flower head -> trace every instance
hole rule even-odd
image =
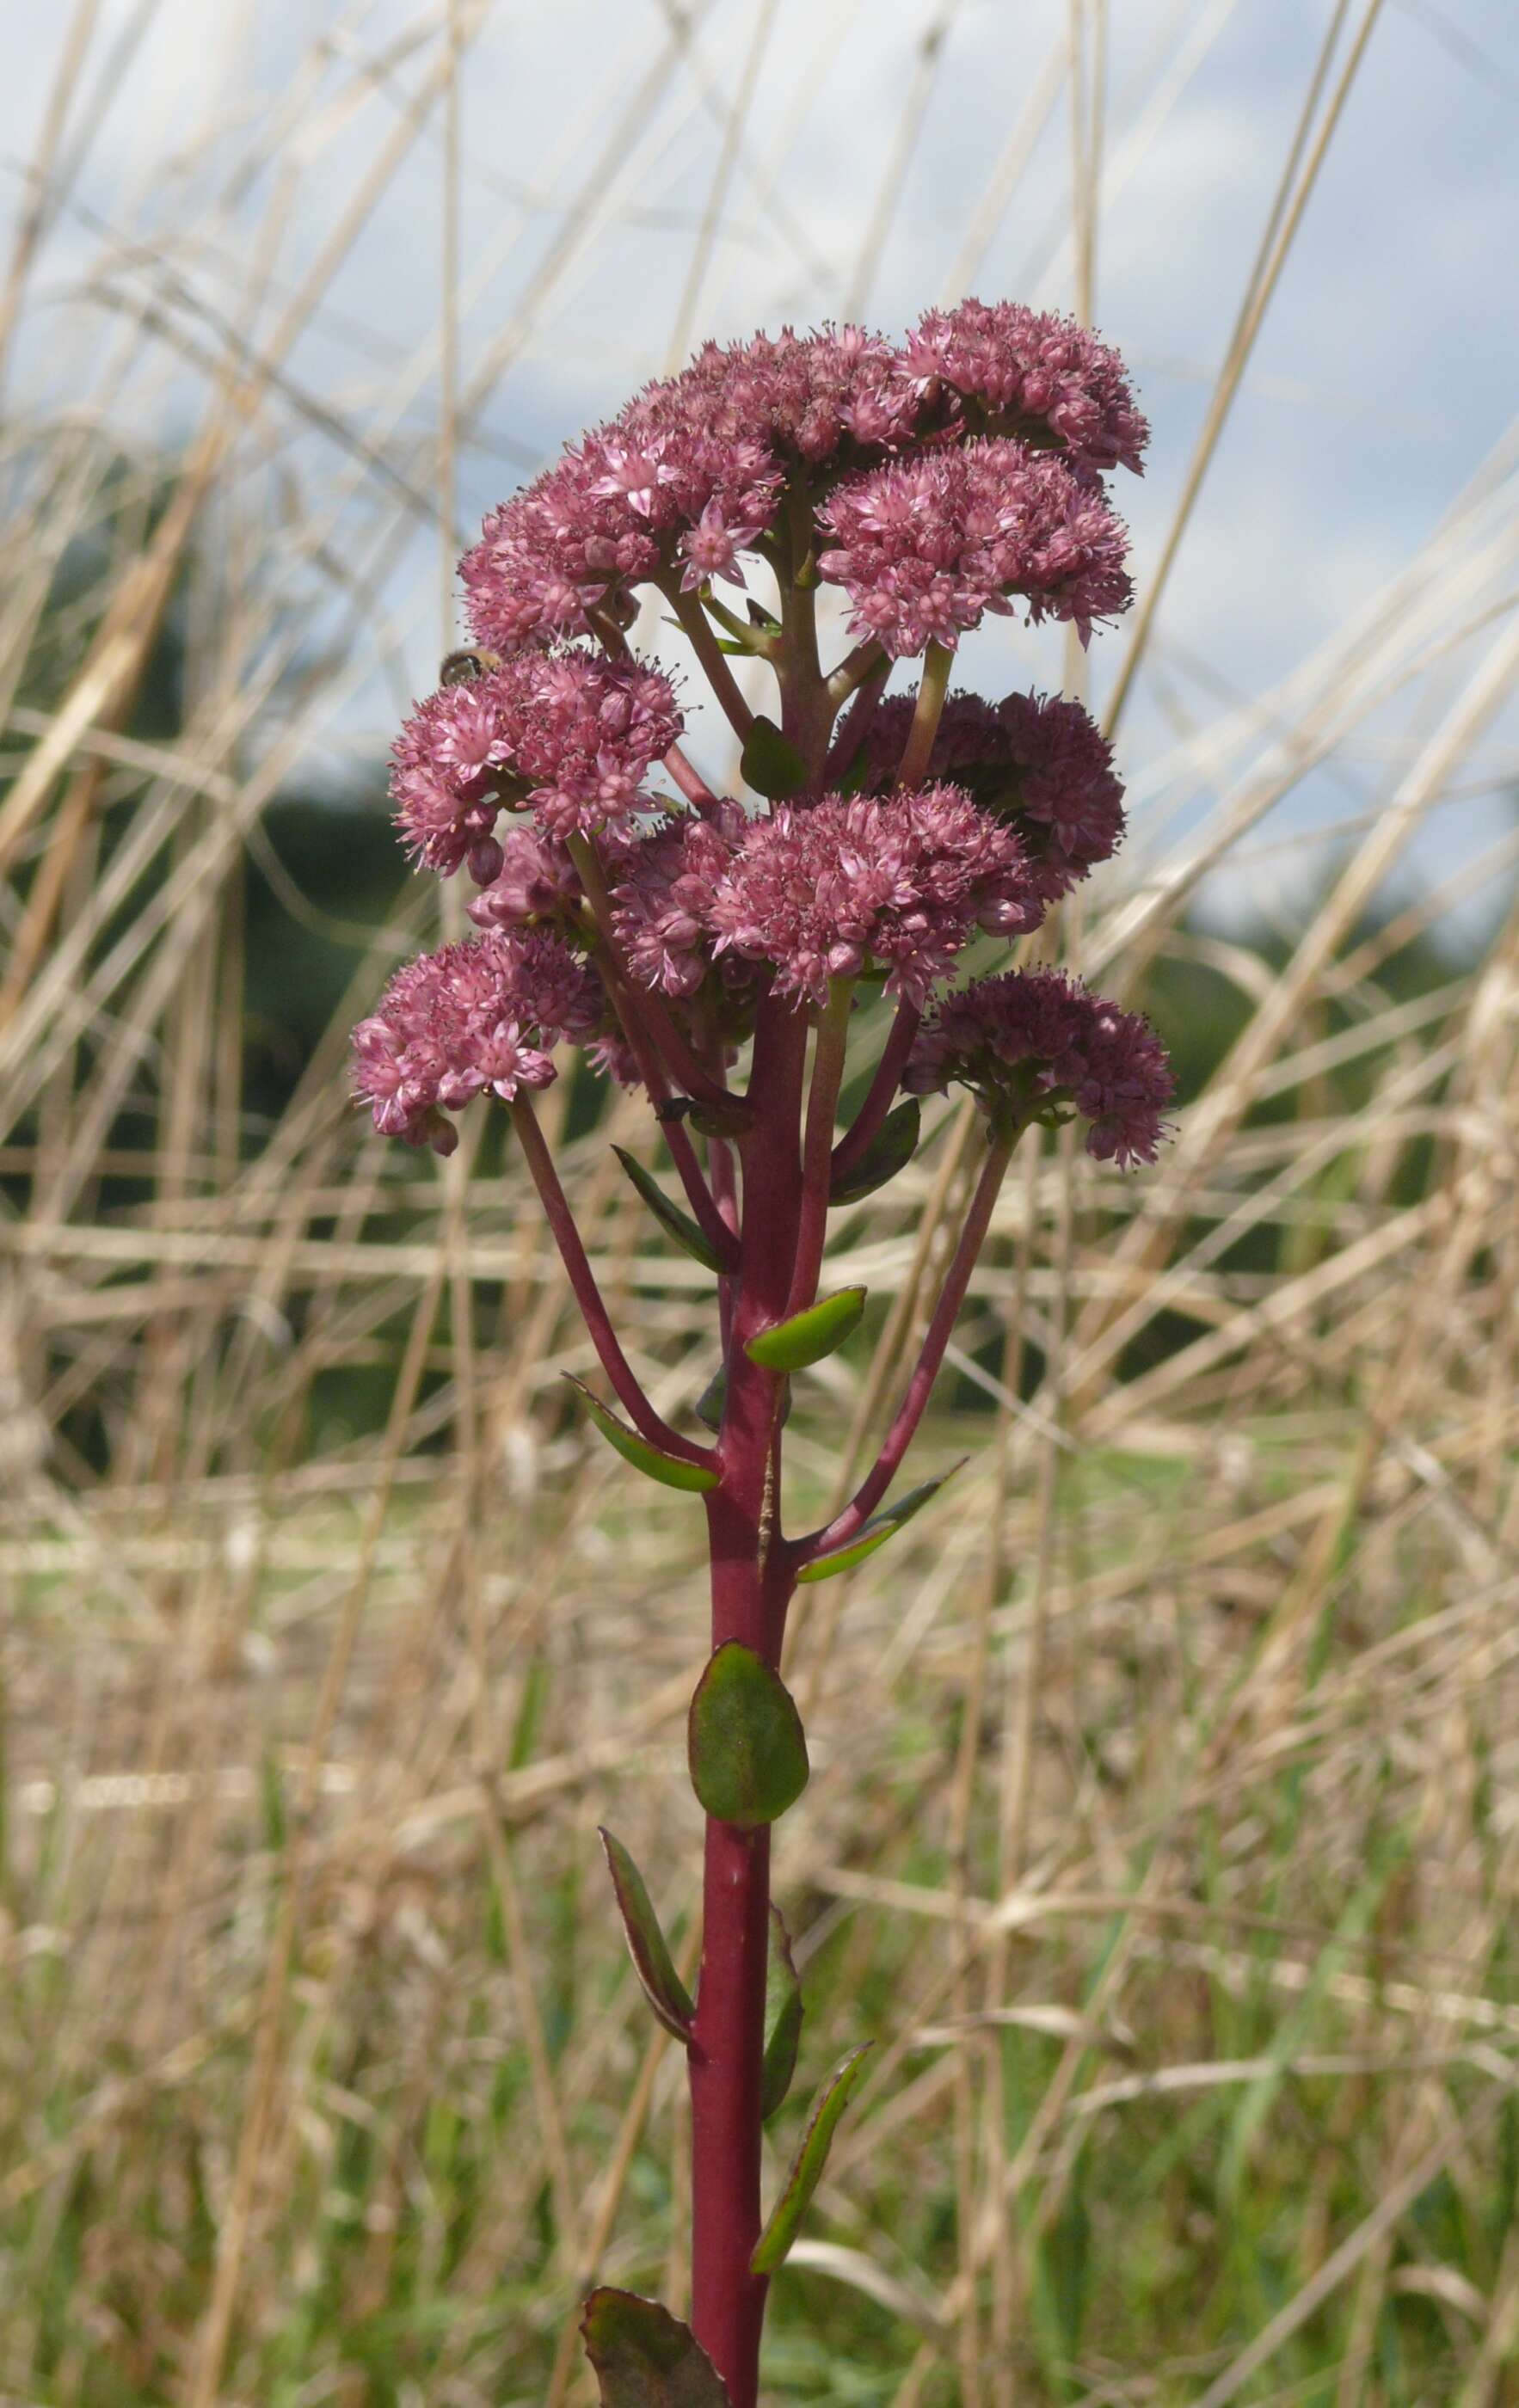
[[[609,661],[588,652],[566,651],[521,655],[464,684],[446,686],[419,706],[394,747],[392,786],[398,824],[411,849],[426,866],[450,873],[490,840],[504,800],[531,809],[542,832],[557,838],[607,825],[651,805],[644,783],[652,765],[674,744],[683,724],[666,677],[638,663]]]
[[[597,976],[556,935],[535,930],[525,935],[494,933],[445,946],[403,967],[390,982],[378,1010],[353,1030],[355,1099],[368,1103],[380,1132],[448,1154],[458,1140],[443,1111],[458,1109],[487,1088],[509,1102],[523,1089],[547,1085],[556,1074],[547,1049],[563,1037],[584,1038],[598,1026],[606,1002]]]
[[[715,962],[728,978],[744,963],[770,966],[776,994],[824,1002],[830,978],[884,966],[888,989],[920,1002],[979,928],[1010,935],[1036,926],[1042,911],[1018,837],[953,786],[939,785],[884,799],[826,796],[815,803],[782,805],[768,818],[749,820],[734,803],[623,845],[616,896],[618,935],[637,976],[678,997],[695,993]]]
[[[1073,465],[1101,473],[1119,464],[1139,473],[1149,435],[1148,423],[1137,408],[1119,355],[1074,319],[1007,302],[988,306],[972,297],[948,311],[928,310],[906,342],[906,364],[921,391],[938,384],[983,406],[996,432],[1061,445]]]
[[[1085,642],[1093,622],[1126,609],[1132,589],[1125,568],[1126,533],[1096,481],[1074,471],[1063,458],[1006,438],[985,438],[887,464],[844,480],[820,513],[835,541],[818,556],[821,576],[846,588],[853,604],[852,625],[858,636],[876,638],[896,658],[922,652],[931,639],[952,650],[987,611],[1009,613],[1014,594],[1026,598],[1030,619],[1070,619]]]
[[[1011,972],[982,981],[945,999],[919,1034],[902,1082],[912,1093],[939,1092],[956,1081],[968,1086],[994,1116],[1008,1112],[1024,1121],[1051,1118],[1069,1105],[1088,1120],[1087,1151],[1097,1159],[1154,1162],[1164,1129],[1162,1115],[1175,1087],[1165,1052],[1145,1019],[1096,996],[1060,971]]]
[[[1019,832],[1039,893],[1049,902],[1057,898],[1114,852],[1124,833],[1123,786],[1112,771],[1111,746],[1086,710],[1072,699],[1012,693],[996,706],[972,694],[953,694],[945,703],[930,756],[929,774],[961,782],[983,807],[1009,820]],[[866,740],[866,776],[870,786],[889,786],[907,742],[914,703],[907,696],[890,698],[879,707]]]

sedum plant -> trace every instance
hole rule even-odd
[[[641,1876],[621,1843],[603,1834],[614,1896],[650,2008],[687,2054],[692,2111],[692,2323],[606,2287],[586,2303],[583,2339],[609,2408],[755,2408],[766,2293],[799,2226],[865,2052],[852,2051],[825,2082],[767,2220],[761,2206],[762,2127],[784,2099],[796,2058],[802,2003],[783,1921],[769,1899],[769,1830],[807,1784],[807,1742],[778,1666],[793,1593],[860,1563],[929,1500],[939,1480],[894,1496],[1019,1138],[1080,1115],[1090,1154],[1121,1166],[1154,1160],[1172,1082],[1148,1025],[1053,968],[1015,968],[953,987],[959,955],[982,936],[1016,940],[1118,844],[1125,822],[1108,745],[1078,702],[1015,693],[997,704],[948,690],[958,644],[989,612],[1073,623],[1082,638],[1129,603],[1125,534],[1104,480],[1139,466],[1147,433],[1117,355],[1071,320],[974,302],[926,316],[900,348],[853,327],[705,349],[682,374],[652,385],[492,515],[461,568],[478,651],[453,655],[394,749],[397,824],[420,865],[473,881],[472,935],[404,967],[354,1036],[356,1088],[380,1131],[450,1154],[458,1112],[482,1096],[505,1104],[611,1395],[580,1394],[590,1421],[639,1473],[701,1499],[710,1542],[711,1647],[690,1703],[689,1772],[706,1818],[703,1937],[695,1999],[674,1967]],[[782,1456],[789,1379],[847,1340],[867,1299],[825,1277],[828,1216],[895,1177],[917,1145],[920,1096],[961,1084],[985,1120],[982,1168],[919,1354],[879,1454],[851,1501],[823,1527],[795,1532],[785,1520]],[[564,1045],[649,1101],[684,1201],[627,1155],[623,1166],[664,1231],[711,1274],[716,1377],[681,1428],[654,1410],[613,1328],[534,1108]],[[744,798],[712,792],[684,750],[685,715],[670,676],[629,646],[641,591],[675,618],[740,747]],[[892,1007],[883,1045],[850,1125],[838,1121],[858,1005],[882,989]],[[830,586],[848,607],[841,659],[824,664],[817,603]],[[767,710],[754,714],[732,672],[736,654],[766,665]],[[885,694],[900,662],[913,683]]]

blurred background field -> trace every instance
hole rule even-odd
[[[433,881],[413,879],[388,824],[384,752],[455,633],[451,561],[482,508],[705,334],[858,312],[895,329],[929,302],[976,290],[1077,308],[1125,348],[1157,430],[1134,531],[1141,602],[1089,664],[1004,623],[965,660],[988,692],[1035,682],[1089,692],[1129,778],[1133,839],[1059,933],[1097,983],[1151,1010],[1182,1077],[1178,1134],[1157,1173],[1125,1182],[1053,1145],[1009,1183],[918,1476],[965,1455],[965,1471],[888,1553],[850,1579],[802,1593],[791,1674],[814,1734],[814,1781],[779,1839],[778,1884],[806,1963],[805,2076],[879,2043],[805,2240],[775,2294],[767,2397],[864,2408],[1499,2408],[1519,2399],[1519,660],[1512,305],[1519,44],[1504,0],[12,0],[0,128],[0,2401],[5,2408],[585,2408],[573,2308],[591,2271],[680,2301],[681,2085],[632,1986],[594,1828],[632,1845],[687,1950],[695,1903],[696,1815],[681,1773],[683,1709],[704,1648],[701,1532],[692,1507],[650,1494],[566,1412],[560,1369],[586,1370],[556,1263],[495,1127],[466,1174],[376,1142],[345,1097],[347,1031],[396,960],[437,939]],[[872,1308],[853,1350],[797,1383],[794,1518],[824,1502],[890,1403],[973,1162],[952,1106],[896,1185],[838,1218],[837,1250]],[[609,1153],[614,1137],[653,1164],[649,1125],[627,1100],[565,1081],[552,1090],[569,1182],[631,1351],[665,1412],[706,1384],[703,1279],[666,1252]],[[720,730],[693,749],[714,776],[733,768]]]

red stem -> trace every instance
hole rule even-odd
[[[706,811],[715,807],[718,798],[677,743],[671,746],[663,758],[664,766],[685,798],[699,810]]]
[[[911,1441],[929,1397],[985,1237],[1018,1132],[996,1133],[917,1362],[901,1403],[874,1465],[851,1503],[830,1525],[804,1539],[790,1542],[788,1556],[797,1569],[808,1560],[849,1543],[883,1497]]]
[[[894,1100],[921,1021],[921,1010],[905,1001],[899,1002],[894,1022],[860,1111],[832,1154],[832,1173],[837,1177],[853,1168],[880,1129]]]
[[[827,1004],[819,1017],[807,1116],[802,1169],[802,1195],[795,1264],[786,1304],[787,1316],[804,1310],[815,1297],[825,1240],[832,1162],[833,1129],[845,1057],[853,981],[840,978],[831,981]]]
[[[666,1424],[650,1402],[623,1354],[612,1326],[528,1095],[521,1094],[509,1109],[583,1320],[609,1380],[638,1430],[650,1443],[686,1461],[711,1463],[712,1451],[695,1446]]]
[[[666,577],[653,580],[666,598],[695,651],[713,694],[740,741],[748,739],[754,719],[696,595],[682,590],[678,577],[672,572]]]
[[[706,1833],[703,1957],[689,2062],[693,2183],[693,2328],[726,2386],[732,2408],[756,2408],[760,2340],[767,2285],[748,2271],[760,2221],[761,2088],[768,1926],[769,1837],[708,1819]],[[724,1479],[707,1499],[711,1562],[712,1646],[738,1640],[775,1665],[795,1574],[779,1531],[780,1423],[786,1383],[749,1361],[745,1341],[783,1315],[795,1264],[801,1183],[798,1130],[806,1030],[801,1014],[769,1000],[759,1009],[750,1094],[756,1121],[740,1143],[744,1168],[743,1224],[719,1458]]]
[[[848,775],[867,738],[895,663],[882,655],[856,691],[838,724],[828,753],[823,783],[830,787]]]

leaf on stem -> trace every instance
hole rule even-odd
[[[758,1654],[737,1641],[726,1642],[710,1656],[692,1698],[688,1731],[691,1783],[705,1812],[714,1819],[749,1830],[769,1823],[784,1813],[805,1788],[810,1770],[801,1722],[795,1704],[781,1679]]]
[[[747,1342],[746,1351],[751,1360],[766,1369],[788,1373],[809,1367],[837,1350],[856,1328],[864,1312],[867,1291],[863,1286],[851,1286],[821,1299],[792,1317],[757,1334]]]
[[[820,2089],[800,2144],[785,2182],[751,2259],[751,2271],[757,2275],[770,2275],[783,2263],[823,2174],[835,2128],[848,2100],[858,2083],[873,2042],[865,2042],[843,2057]]]
[[[780,2108],[789,2092],[798,2051],[804,2014],[801,1983],[794,1960],[786,1927],[778,1908],[770,1903],[770,1940],[767,1973],[766,2014],[761,2107],[762,2119],[767,2121]]]
[[[781,800],[800,792],[806,783],[806,767],[799,752],[773,721],[762,714],[755,717],[744,744],[740,760],[741,776],[753,791],[771,800]]]
[[[896,1176],[916,1152],[921,1133],[921,1104],[915,1096],[896,1106],[886,1116],[877,1133],[855,1161],[830,1183],[829,1205],[852,1204],[873,1193]]]
[[[726,1267],[715,1247],[693,1218],[666,1197],[650,1172],[624,1149],[614,1145],[612,1150],[638,1194],[670,1238],[704,1268],[720,1276]]]
[[[586,2301],[580,2328],[587,2356],[596,2377],[602,2408],[730,2408],[728,2391],[690,2329],[658,2303],[627,2292],[604,2286],[594,2291]]]
[[[666,1485],[690,1493],[706,1493],[717,1485],[721,1475],[714,1468],[671,1455],[652,1444],[608,1409],[581,1381],[567,1372],[563,1375],[578,1394],[599,1430],[621,1455],[648,1477]]]
[[[726,1395],[727,1376],[725,1364],[720,1363],[692,1409],[696,1416],[713,1434],[720,1433]]]
[[[604,1827],[598,1827],[630,1955],[642,1989],[654,2016],[673,2037],[688,2044],[695,2008],[675,1968],[646,1886],[629,1851]]]
[[[967,1458],[962,1458],[944,1472],[907,1493],[898,1501],[865,1522],[853,1539],[840,1548],[816,1557],[803,1567],[797,1575],[799,1583],[815,1583],[847,1571],[869,1556],[918,1513],[960,1469]]]
[[[713,1434],[720,1434],[726,1395],[727,1374],[725,1364],[720,1364],[693,1407],[695,1415]],[[781,1407],[779,1420],[782,1427],[790,1421],[793,1399],[788,1389]]]

